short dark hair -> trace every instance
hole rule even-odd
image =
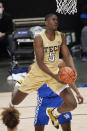
[[[57,16],[55,13],[50,13],[45,16],[45,21],[50,17],[54,15]]]

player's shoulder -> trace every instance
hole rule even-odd
[[[38,35],[35,36],[34,41],[41,41],[42,43],[43,39],[43,38],[45,31],[40,32]]]
[[[35,36],[36,37],[42,37],[45,33],[45,31],[42,31]]]
[[[57,34],[64,35],[64,32],[58,31],[56,31]]]
[[[58,35],[60,35],[63,40],[65,38],[65,34],[63,32],[57,31]]]
[[[39,33],[36,37],[35,35],[34,42],[40,41],[38,42],[42,41],[42,38],[40,34]]]
[[[65,41],[66,41],[65,34],[63,32],[57,31],[56,30],[56,35],[61,37],[62,42]]]
[[[63,33],[63,32],[58,31],[54,32],[57,34],[55,35],[61,35],[62,37]]]
[[[45,31],[46,30],[42,31],[38,34],[40,35],[44,35]]]

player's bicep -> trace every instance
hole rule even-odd
[[[34,43],[34,50],[36,57],[37,63],[39,64],[43,62],[44,56],[43,42],[42,38],[40,37],[42,36],[37,36],[36,38],[35,36]]]
[[[64,35],[62,33],[61,37],[62,35],[62,41],[61,52],[64,57],[68,57],[70,54],[69,50],[66,44],[66,39]]]

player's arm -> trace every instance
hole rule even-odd
[[[40,35],[39,35],[35,37],[34,42],[34,49],[36,57],[37,63],[41,70],[43,71],[55,79],[58,77],[58,76],[52,73],[49,69],[44,63],[44,52],[43,41]],[[61,82],[61,81],[57,79],[57,80]]]
[[[76,88],[76,84],[74,82],[70,84],[69,85],[76,94],[79,105],[80,104],[84,103],[83,102],[83,98],[80,93],[77,87]],[[66,66],[64,61],[61,59],[59,59],[59,61],[58,65],[61,69],[61,67],[65,67]]]
[[[62,34],[61,33],[62,41],[61,52],[64,58],[66,65],[70,67],[75,71],[76,71],[72,57],[68,48],[66,44],[66,39],[64,35]]]
[[[61,52],[65,60],[67,66],[71,67],[75,72],[77,77],[77,73],[74,65],[73,59],[66,44],[66,39],[64,35],[62,33],[61,38],[62,36],[62,41]],[[74,82],[70,84],[70,87],[74,90],[77,95],[77,97],[79,104],[83,103],[83,98],[80,94],[80,93],[77,88],[75,82]]]

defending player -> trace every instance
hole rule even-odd
[[[35,117],[34,121],[35,131],[44,131],[45,124],[46,125],[48,125],[49,119],[48,115],[46,114],[46,110],[48,107],[52,107],[57,108],[63,103],[63,99],[57,95],[48,87],[47,86],[45,83],[43,86],[38,89],[38,92],[37,105],[35,113]],[[58,122],[61,126],[63,131],[71,131],[71,122],[70,122],[72,118],[72,116],[70,112],[65,112],[67,113],[62,113],[58,119]],[[55,127],[58,129],[59,127],[58,123]]]

